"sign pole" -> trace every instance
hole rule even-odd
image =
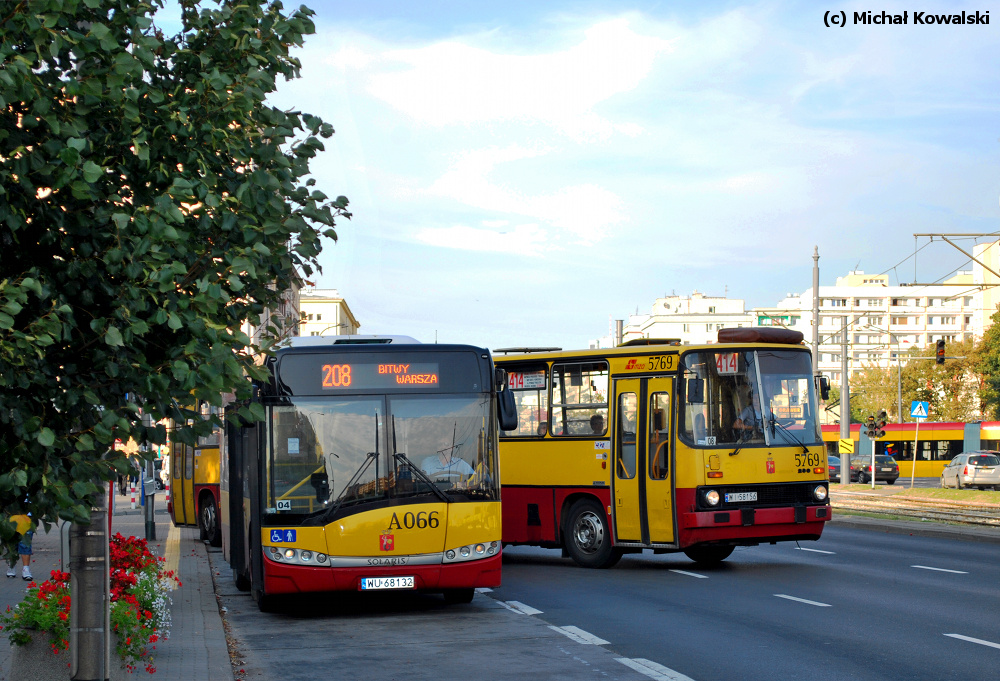
[[[913,451],[913,457],[911,471],[911,481],[910,488],[912,489],[914,485],[915,471],[915,467],[918,443],[919,435],[919,426],[922,419],[918,418],[916,419],[915,436]]]
[[[912,489],[914,484],[916,460],[919,438],[919,425],[922,420],[929,417],[929,403],[924,401],[911,401],[911,417],[915,419],[916,423],[911,472],[911,483],[910,488]]]

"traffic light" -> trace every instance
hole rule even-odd
[[[876,436],[876,421],[873,415],[868,416],[864,425],[867,435],[870,439],[874,439]]]
[[[936,364],[943,364],[945,359],[945,339],[940,339],[936,341]]]
[[[885,430],[884,430],[887,420],[887,413],[885,410],[881,410],[877,416],[875,424],[875,438],[881,438],[885,436]]]

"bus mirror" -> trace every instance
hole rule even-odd
[[[829,381],[827,377],[822,375],[817,376],[817,380],[820,396],[823,401],[827,401],[829,399],[830,387]]]
[[[501,367],[494,367],[494,388],[497,393],[502,392],[507,385],[508,379],[507,371]]]
[[[687,380],[687,386],[686,397],[688,404],[700,404],[704,403],[704,380],[699,378],[692,378]]]
[[[508,431],[513,431],[517,429],[518,425],[518,415],[513,393],[510,389],[501,391],[498,396],[499,416],[499,426],[501,430]]]
[[[315,488],[317,502],[323,503],[330,499],[328,475],[324,472],[310,474],[310,484]]]

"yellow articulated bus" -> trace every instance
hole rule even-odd
[[[219,521],[220,495],[220,449],[221,429],[217,428],[208,436],[199,437],[194,446],[179,442],[173,436],[173,424],[169,424],[169,496],[167,508],[173,522],[177,526],[199,526],[201,539],[209,541],[213,546],[221,546],[221,535]],[[201,418],[207,419],[219,413],[219,409],[202,402],[198,407]]]
[[[337,591],[419,590],[442,593],[449,602],[470,602],[475,588],[499,586],[501,570],[501,522],[498,456],[498,427],[516,428],[516,415],[504,372],[495,368],[489,350],[463,345],[422,345],[408,337],[362,337],[297,338],[269,359],[270,381],[255,386],[254,408],[264,409],[265,420],[237,425],[229,421],[222,454],[222,523],[224,555],[232,567],[238,588],[250,591],[263,611],[277,606],[286,594]]]
[[[581,566],[599,568],[614,565],[623,554],[648,550],[658,553],[682,551],[695,562],[712,563],[726,559],[737,546],[819,538],[830,515],[826,453],[818,426],[816,392],[809,351],[802,343],[802,333],[775,328],[720,329],[717,345],[683,346],[665,341],[600,350],[524,352],[496,357],[497,365],[506,369],[519,416],[517,428],[500,432],[500,461],[503,472],[503,543],[560,547]]]

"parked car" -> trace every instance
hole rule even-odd
[[[840,482],[841,461],[839,457],[831,455],[828,458],[829,480],[835,482]]]
[[[163,459],[154,459],[154,473],[153,477],[155,486],[157,490],[161,490],[165,488],[165,481],[163,475]]]
[[[890,485],[895,483],[899,476],[899,470],[898,465],[892,457],[885,455],[875,455],[874,481],[883,481]],[[857,482],[867,485],[872,479],[872,471],[871,456],[857,455],[851,459],[851,469],[852,482],[856,475]]]
[[[954,457],[950,463],[943,469],[941,477],[941,487],[955,487],[959,489],[969,487],[1000,489],[1000,452],[981,450],[980,451],[964,452]]]

